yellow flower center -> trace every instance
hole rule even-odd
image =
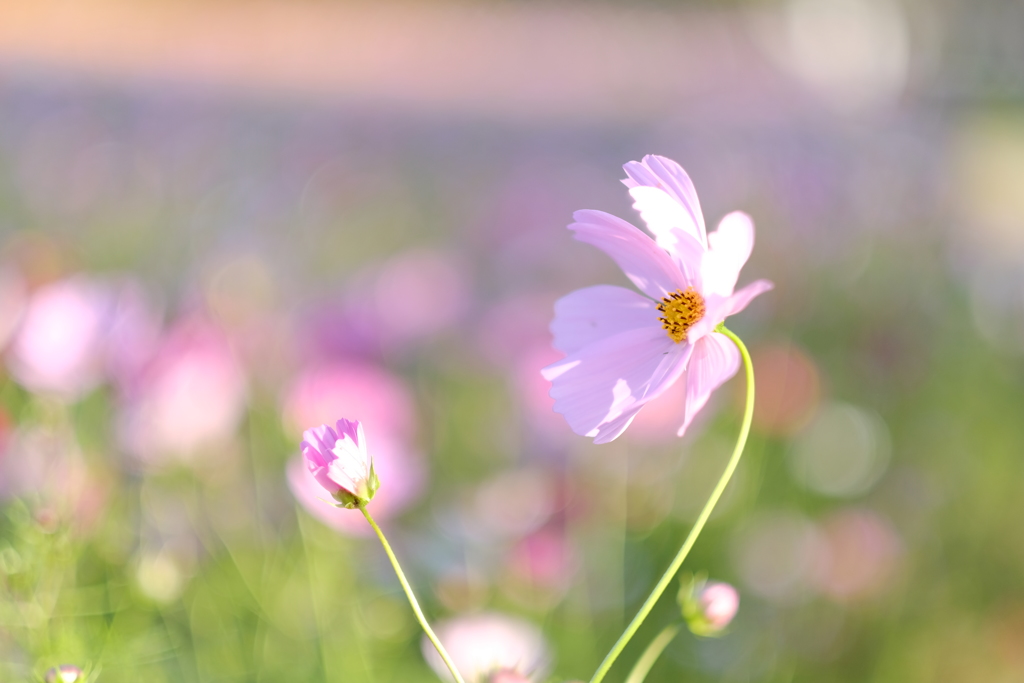
[[[663,298],[661,303],[656,308],[664,314],[660,319],[670,338],[677,343],[686,341],[688,329],[703,318],[705,313],[705,300],[693,287],[687,287],[685,291],[678,290]]]

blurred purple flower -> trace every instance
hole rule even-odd
[[[374,300],[377,324],[380,330],[381,342],[389,346],[399,345],[436,334],[456,323],[469,305],[469,288],[457,259],[451,254],[434,250],[416,250],[400,254],[390,259],[381,269],[374,288]]]
[[[550,666],[550,650],[539,629],[532,623],[503,614],[492,612],[454,618],[440,623],[435,630],[459,670],[467,681],[486,681],[499,672],[503,675],[517,674],[529,681],[543,681]],[[425,636],[420,643],[425,659],[438,676],[447,681],[454,680],[429,640]],[[523,679],[500,679],[498,681],[519,680]]]
[[[650,154],[641,161],[624,165],[628,177],[624,182],[655,241],[630,224],[604,211],[578,210],[570,227],[577,239],[595,245],[611,256],[644,295],[617,286],[599,285],[578,290],[555,302],[555,318],[551,325],[555,347],[568,356],[541,371],[551,382],[555,407],[577,434],[593,437],[595,443],[607,443],[620,435],[645,404],[661,395],[681,377],[686,383],[685,415],[678,433],[680,437],[715,389],[738,372],[741,360],[738,349],[726,336],[714,330],[728,316],[742,311],[754,297],[772,288],[771,283],[761,279],[734,293],[739,272],[753,250],[754,228],[748,215],[736,211],[723,218],[716,232],[708,235],[692,181],[676,162]]]
[[[123,437],[127,448],[143,459],[153,459],[165,454],[189,457],[200,451],[222,444],[233,436],[243,415],[247,398],[247,383],[244,371],[223,332],[207,321],[198,318],[182,321],[163,338],[139,382],[138,391],[130,399],[123,416]]]
[[[31,295],[10,350],[8,362],[11,373],[15,380],[32,392],[56,395],[66,400],[75,400],[94,388],[102,380],[104,343],[113,303],[112,291],[105,284],[85,276],[77,276],[49,284],[37,290]]]
[[[125,392],[131,392],[159,347],[162,323],[162,311],[151,302],[138,282],[129,279],[120,282],[114,294],[109,325],[106,337],[105,351],[105,365],[112,382]]]
[[[342,506],[349,509],[363,505],[373,498],[379,485],[379,481],[374,469],[372,454],[368,452],[362,425],[357,421],[350,421],[342,418],[336,421],[336,429],[325,424],[305,431],[301,451],[308,471],[319,484]]]
[[[384,520],[394,517],[414,502],[422,491],[426,473],[421,456],[384,435],[378,436],[375,432],[373,442],[374,459],[373,464],[375,473],[384,484],[373,498],[373,515],[378,520]],[[325,524],[343,533],[362,536],[371,535],[372,531],[361,514],[357,511],[332,506],[325,502],[324,489],[307,467],[303,457],[299,455],[287,464],[287,476],[289,487],[296,498],[309,513]]]
[[[315,304],[302,322],[303,336],[300,342],[305,352],[315,358],[330,358],[340,356],[374,356],[418,348],[420,343],[445,332],[460,322],[470,305],[471,297],[464,266],[456,254],[434,249],[419,249],[397,254],[383,263],[363,269],[350,280],[344,299]],[[335,324],[340,317],[345,320],[344,326]]]
[[[23,279],[15,269],[10,267],[0,266],[0,352],[4,349],[16,330],[26,307],[27,293],[27,288]]]

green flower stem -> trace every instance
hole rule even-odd
[[[652,641],[636,663],[627,678],[625,683],[643,683],[648,673],[663,651],[676,636],[681,628],[679,623],[667,625],[658,636]]]
[[[383,533],[370,514],[364,503],[358,506],[378,537],[383,546],[385,551],[388,556],[418,621],[425,633],[432,643],[457,683],[466,683],[440,641],[429,625],[425,617],[397,559]]]
[[[746,374],[747,392],[744,415],[738,439],[733,453],[722,475],[686,539],[675,557],[634,618],[606,656],[591,679],[591,683],[600,683],[622,651],[643,622],[678,571],[704,527],[707,521],[733,475],[741,458],[749,433],[753,414],[755,391],[753,366],[747,349],[741,339],[723,325],[719,325],[716,331],[726,335],[737,345],[742,357]]]

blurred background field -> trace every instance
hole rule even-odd
[[[686,534],[726,460],[738,423],[742,380],[732,380],[681,442],[679,396],[660,399],[617,442],[596,448],[553,415],[538,369],[556,359],[547,330],[554,300],[580,286],[625,280],[607,257],[569,237],[572,210],[593,207],[636,222],[620,165],[651,152],[677,159],[692,175],[709,225],[736,208],[754,216],[758,243],[740,284],[765,276],[777,286],[729,324],[751,345],[760,384],[754,435],[738,475],[685,567],[738,586],[742,606],[728,634],[715,640],[680,634],[647,678],[653,681],[922,682],[1024,680],[1024,143],[1024,4],[1007,1],[805,0],[717,3],[428,2],[44,0],[0,5],[0,679],[30,682],[56,664],[77,664],[101,681],[433,681],[416,626],[385,557],[357,512],[328,510],[297,474],[301,430],[342,416],[364,420],[383,488],[373,505],[432,619],[476,619],[471,630],[527,651],[536,681],[588,678]],[[607,680],[617,680],[678,608],[667,595]]]

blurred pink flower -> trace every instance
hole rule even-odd
[[[533,533],[519,541],[512,549],[506,562],[507,572],[503,587],[506,593],[520,604],[548,609],[562,599],[571,585],[579,565],[577,552],[564,530],[549,527]]]
[[[385,435],[390,439],[406,439],[414,434],[416,426],[415,410],[410,392],[399,378],[371,364],[351,361],[311,367],[302,372],[284,392],[283,409],[285,425],[297,435],[308,425],[329,423],[339,415],[354,415],[374,436],[375,444],[379,435]]]
[[[70,523],[76,531],[88,533],[102,517],[105,511],[109,492],[107,482],[89,467],[73,431],[67,426],[38,426],[22,425],[9,434],[6,452],[0,453],[0,499],[14,496],[25,497],[33,502],[38,518],[51,520],[54,524],[62,522]]]
[[[414,502],[422,490],[426,474],[421,455],[382,435],[378,437],[375,433],[373,441],[374,471],[382,484],[373,499],[373,515],[378,520],[384,520],[394,517]],[[296,498],[309,513],[325,524],[343,533],[366,536],[371,535],[372,530],[358,511],[332,506],[323,487],[317,481],[306,465],[303,456],[291,460],[287,466],[287,476],[289,487]]]
[[[550,664],[550,650],[539,629],[530,622],[503,614],[491,612],[455,618],[439,623],[435,630],[460,672],[467,681],[485,681],[500,672],[504,675],[515,673],[525,677],[529,681],[543,681]],[[438,676],[447,681],[454,680],[429,640],[424,636],[421,646],[424,657]]]
[[[903,551],[902,541],[889,522],[872,510],[851,508],[834,513],[821,523],[825,542],[820,549],[814,581],[821,592],[839,602],[847,602],[874,597],[890,589]]]
[[[509,358],[522,354],[524,350],[541,346],[550,349],[550,334],[548,330],[551,308],[556,296],[540,295],[519,295],[491,305],[483,313],[477,325],[476,348],[484,359],[498,368],[507,368]]]
[[[379,485],[374,469],[372,454],[368,451],[362,425],[357,421],[350,421],[343,418],[336,421],[336,429],[325,424],[305,431],[301,449],[308,471],[319,484],[339,503],[350,509],[367,502],[372,499]]]
[[[486,683],[531,683],[530,679],[524,675],[513,670],[507,669],[502,669],[493,673],[486,679]]]
[[[179,323],[161,342],[123,416],[123,435],[127,448],[144,460],[167,454],[188,457],[201,450],[222,444],[233,436],[244,413],[247,397],[247,384],[244,371],[223,333],[206,320],[194,319]]]
[[[571,431],[566,428],[565,420],[554,411],[554,401],[551,396],[551,382],[537,372],[537,368],[545,366],[557,361],[560,355],[557,350],[551,348],[549,341],[545,340],[544,345],[535,345],[521,351],[513,369],[514,373],[513,379],[523,407],[523,416],[536,433],[552,446],[562,446],[570,439],[574,438]]]
[[[32,392],[52,394],[68,400],[78,399],[99,384],[103,376],[104,337],[112,308],[112,295],[108,287],[96,280],[83,276],[77,276],[49,284],[35,291],[30,298],[10,350],[8,362],[12,377]]]
[[[714,390],[739,371],[741,357],[734,343],[715,329],[728,316],[742,311],[753,298],[773,287],[763,279],[734,292],[739,272],[753,250],[754,230],[749,216],[737,211],[723,218],[716,231],[708,236],[692,180],[678,164],[666,158],[648,155],[641,161],[624,165],[628,178],[624,180],[654,240],[630,224],[604,211],[578,210],[570,227],[577,239],[595,245],[611,256],[644,295],[617,286],[599,285],[578,290],[557,301],[551,329],[555,347],[568,356],[541,371],[551,382],[555,407],[577,434],[593,437],[595,443],[607,443],[620,435],[645,404],[661,395],[681,377],[686,384],[685,414],[678,435],[682,435]]]

